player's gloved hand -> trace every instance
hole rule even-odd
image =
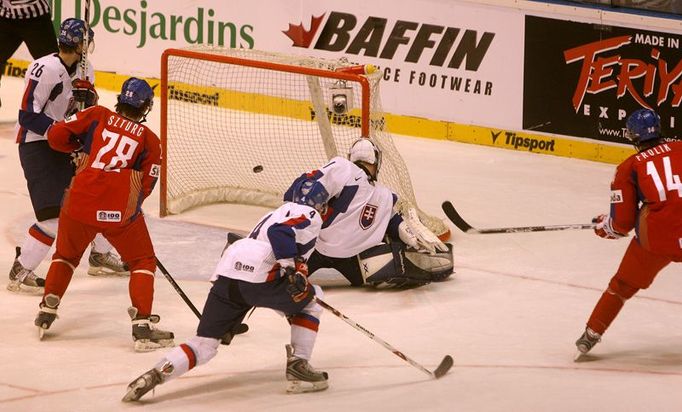
[[[595,234],[600,237],[607,239],[618,239],[624,237],[625,235],[618,232],[613,229],[612,224],[612,220],[609,216],[605,214],[601,214],[592,219],[592,222],[598,224],[594,229]]]
[[[293,301],[297,303],[305,299],[309,295],[311,287],[307,277],[308,273],[307,266],[303,261],[296,261],[294,268],[290,266],[283,269],[288,282],[286,290],[292,297]]]
[[[85,108],[87,108],[96,105],[98,102],[98,95],[95,89],[93,84],[86,80],[77,79],[72,82],[73,91],[72,92],[74,100],[79,103],[83,103]]]
[[[398,228],[398,232],[400,240],[410,247],[417,250],[419,249],[418,241],[416,236],[406,221],[404,221],[399,224]]]
[[[447,246],[434,234],[426,227],[421,222],[418,216],[417,212],[414,208],[410,208],[406,216],[403,217],[409,228],[416,238],[417,242],[417,247],[414,248],[421,252],[427,252],[434,255],[438,250],[443,252],[448,251]],[[399,228],[399,236],[400,234],[400,226]],[[403,240],[401,235],[401,240]]]

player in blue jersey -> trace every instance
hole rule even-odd
[[[294,393],[325,390],[328,386],[327,373],[315,370],[309,363],[315,342],[322,308],[315,300],[315,296],[322,296],[322,289],[308,282],[305,260],[310,256],[322,224],[321,214],[325,212],[328,194],[321,184],[311,181],[301,181],[292,192],[293,202],[289,202],[263,217],[247,237],[232,243],[223,253],[212,278],[213,284],[202,313],[196,336],[167,353],[153,368],[131,382],[122,401],[135,401],[158,385],[183,374],[196,366],[206,363],[215,356],[221,340],[229,342],[231,334],[253,307],[267,307],[284,314],[291,326],[291,342],[286,346],[287,358],[286,377],[288,385],[286,391]]]
[[[21,246],[16,248],[16,257],[9,274],[8,289],[12,291],[40,291],[44,286],[44,279],[35,275],[34,270],[47,255],[55,239],[60,209],[64,191],[69,185],[74,174],[74,168],[71,155],[54,151],[48,145],[46,131],[54,122],[62,120],[77,109],[80,100],[88,107],[97,103],[97,94],[92,84],[94,73],[92,66],[88,63],[85,80],[77,78],[77,70],[82,54],[85,25],[81,19],[69,18],[61,24],[58,40],[59,52],[41,57],[29,64],[25,78],[25,88],[20,107],[17,125],[17,140],[20,159],[36,219]],[[111,245],[101,237],[95,239],[90,258],[89,274],[128,274],[126,268],[111,251]],[[89,39],[93,39],[94,33],[90,30]]]

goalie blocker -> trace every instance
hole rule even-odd
[[[451,244],[446,243],[448,251],[439,251],[433,254],[420,253],[400,242],[394,242],[378,245],[360,253],[357,257],[361,273],[365,283],[374,286],[408,287],[425,285],[433,281],[443,281],[453,273],[453,253]]]

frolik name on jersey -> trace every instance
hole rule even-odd
[[[666,144],[662,144],[649,149],[638,153],[635,157],[637,161],[647,160],[657,155],[665,153],[671,152],[671,148]]]

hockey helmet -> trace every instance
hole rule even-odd
[[[61,24],[58,39],[58,44],[70,47],[76,47],[84,40],[85,32],[85,23],[83,20],[75,18],[66,18]],[[88,27],[88,38],[90,43],[94,40],[94,31]]]
[[[352,144],[350,148],[348,157],[350,161],[354,163],[361,162],[377,166],[376,167],[376,172],[374,178],[375,180],[381,167],[382,152],[371,138],[365,137],[361,137]]]
[[[140,108],[148,102],[150,110],[153,102],[154,93],[152,87],[144,80],[135,77],[131,77],[124,82],[122,86],[121,91],[117,98],[118,103],[129,105],[136,108]]]
[[[631,114],[626,121],[626,128],[625,137],[637,146],[644,142],[660,138],[661,124],[659,115],[651,109],[639,109]]]
[[[323,184],[317,181],[308,179],[303,179],[294,187],[293,194],[293,202],[299,204],[306,205],[315,209],[320,213],[324,213],[329,199],[329,194]]]

